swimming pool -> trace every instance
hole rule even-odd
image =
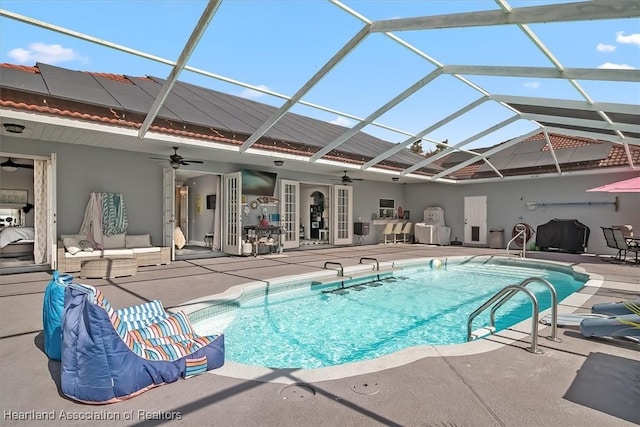
[[[527,263],[517,267],[512,261],[478,262],[462,260],[446,262],[448,266],[434,269],[424,264],[407,266],[378,280],[368,278],[344,283],[346,289],[340,289],[340,284],[311,285],[311,281],[286,283],[263,287],[244,293],[241,298],[223,304],[216,315],[203,317],[202,313],[193,318],[196,331],[202,334],[218,331],[225,332],[226,359],[248,365],[276,368],[319,368],[378,358],[410,347],[454,344],[466,342],[468,315],[506,285],[519,283],[528,277],[543,277],[554,285],[560,301],[582,287],[588,278],[584,275],[576,274],[569,268]],[[531,302],[520,293],[500,309],[496,321],[497,330],[507,328],[531,316]],[[542,284],[533,283],[527,287],[536,295],[542,311],[550,306],[550,293]],[[488,326],[488,311],[475,318],[474,328]]]

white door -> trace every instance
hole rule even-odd
[[[52,153],[51,158],[47,160],[47,242],[49,263],[52,270],[57,270],[57,244],[56,240],[57,230],[57,211],[56,176],[56,161],[57,157],[56,153]]]
[[[175,260],[175,245],[174,241],[175,219],[175,170],[171,168],[164,169],[163,182],[163,221],[164,225],[163,242],[163,246],[170,247],[171,255],[171,261]]]
[[[189,234],[189,186],[181,186],[179,189],[179,195],[180,199],[179,206],[179,223],[181,230],[186,238],[187,241],[192,240]]]
[[[472,244],[483,245],[487,244],[487,217],[486,196],[472,196],[464,198],[464,244]]]
[[[299,185],[298,181],[284,180],[280,180],[280,225],[284,228],[283,245],[284,248],[295,248],[299,247],[299,230],[300,226],[299,207],[299,200],[300,196]]]
[[[332,199],[331,197],[332,226],[329,231],[330,237],[330,241],[335,245],[348,245],[353,243],[353,191],[352,187],[343,185],[334,185],[332,189]]]
[[[241,204],[242,172],[223,175],[223,192],[224,196],[223,207],[224,205],[222,220],[223,226],[222,243],[223,252],[235,255],[240,255],[242,247],[242,227]]]

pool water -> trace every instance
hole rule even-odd
[[[197,322],[194,326],[197,333],[224,330],[226,359],[244,364],[277,368],[316,368],[372,359],[414,346],[425,345],[442,345],[466,342],[468,316],[498,291],[507,285],[516,284],[529,277],[541,277],[553,283],[560,301],[583,286],[584,282],[560,271],[487,264],[458,264],[437,269],[423,268],[406,268],[378,281],[370,279],[353,287],[348,282],[346,290],[334,292],[340,285],[316,285],[289,291],[264,295],[243,302],[233,311]],[[531,317],[531,302],[526,295],[520,293],[498,310],[496,318],[497,331]],[[537,297],[541,311],[550,307],[551,297],[547,287],[538,283],[532,283],[527,286]],[[489,326],[489,309],[474,320],[472,329]]]

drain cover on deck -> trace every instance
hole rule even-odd
[[[354,382],[350,384],[350,389],[355,392],[359,394],[368,395],[372,395],[376,394],[380,391],[380,387],[377,381],[357,381],[359,382]]]
[[[283,400],[292,400],[301,401],[313,397],[315,393],[314,389],[307,385],[301,384],[294,384],[285,387],[281,389],[280,394]]]

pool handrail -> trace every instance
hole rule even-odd
[[[525,287],[520,285],[508,285],[499,291],[490,299],[472,313],[469,316],[467,326],[467,341],[471,341],[471,331],[472,323],[476,316],[508,294],[512,292],[523,292],[529,296],[532,302],[531,346],[528,351],[539,354],[543,352],[537,349],[538,327],[538,321],[539,307],[537,299],[533,293]]]
[[[523,224],[518,223],[514,228],[518,231],[516,235],[512,237],[509,241],[506,246],[507,256],[510,256],[509,248],[511,243],[520,237],[522,237],[523,241],[522,248],[522,258],[526,258],[526,247],[527,239],[526,235],[527,231],[527,227]]]
[[[538,282],[546,286],[549,290],[551,294],[551,335],[546,338],[555,342],[561,342],[561,340],[557,338],[557,320],[558,316],[557,309],[558,306],[557,293],[553,285],[545,279],[540,277],[531,277],[522,281],[519,285],[525,287],[531,283]],[[498,309],[514,296],[518,291],[512,291],[492,307],[490,314],[490,326],[495,327],[495,314]]]
[[[361,257],[359,261],[359,262],[361,265],[363,260],[375,261],[376,265],[376,266],[375,270],[379,271],[380,269],[379,262],[376,258],[370,257]]]
[[[339,276],[344,276],[344,268],[341,263],[326,261],[323,268],[326,269],[327,269],[327,265],[336,265],[340,267],[338,271],[339,272]]]

